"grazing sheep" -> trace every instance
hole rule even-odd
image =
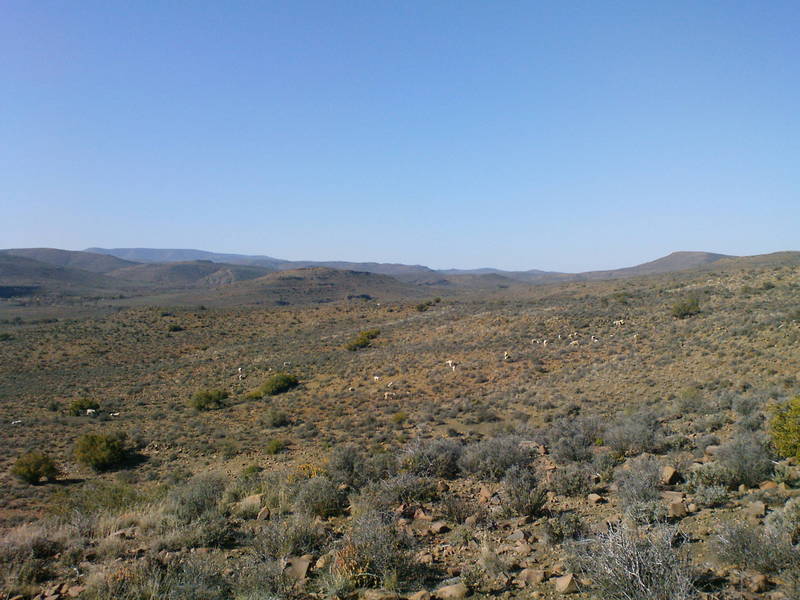
[[[456,369],[456,363],[452,360],[447,360],[445,364],[450,367],[452,371],[455,371]]]
[[[546,340],[545,338],[542,343],[543,346],[547,346],[548,342],[547,338]]]
[[[384,400],[387,400],[395,397],[395,394],[392,392],[385,392],[384,395]]]
[[[570,346],[575,346],[579,345],[579,341],[578,340],[574,340],[569,343]]]
[[[355,392],[355,388],[353,387],[349,387],[348,390],[350,392]]]
[[[96,409],[86,409],[86,415],[88,416],[92,416],[96,414]]]
[[[110,413],[111,418],[112,417],[115,417],[120,415],[120,412],[113,412],[115,413]]]
[[[622,326],[625,324],[625,320],[624,319],[621,319],[613,321],[613,325],[616,326]]]
[[[11,425],[17,425],[22,423],[22,420],[15,420],[11,422]]]
[[[504,353],[503,360],[506,361],[510,361],[511,359],[511,357],[508,351],[505,351]]]
[[[373,377],[374,381],[378,381],[380,380],[380,376],[377,376],[377,375]]]
[[[596,336],[592,335],[591,337],[591,341],[595,343],[601,341]]]

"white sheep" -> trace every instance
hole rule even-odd
[[[592,335],[591,337],[591,341],[594,343],[601,341],[596,336]]]
[[[625,324],[625,320],[624,319],[621,319],[613,321],[613,325],[616,326],[622,326]]]
[[[22,420],[15,420],[11,422],[11,425],[18,425],[22,423]]]
[[[579,345],[579,341],[578,340],[574,340],[569,343],[570,346],[575,346]]]
[[[381,379],[379,375],[378,377],[377,375],[373,377],[374,381],[379,381]]]
[[[444,363],[449,367],[450,367],[453,372],[456,370],[456,363],[452,360],[448,360]]]
[[[120,415],[120,412],[113,412],[115,413],[110,413],[111,418],[112,417],[115,417]]]
[[[96,414],[96,410],[94,409],[86,409],[86,415],[88,416],[92,416]]]
[[[505,351],[504,353],[503,360],[506,361],[510,361],[511,359],[511,357],[508,351]]]

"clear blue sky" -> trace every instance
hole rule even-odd
[[[0,14],[0,247],[174,247],[266,254],[282,258],[392,261],[443,267],[537,268],[572,271],[627,266],[682,249],[748,254],[800,248],[800,1],[578,2],[367,1],[267,2],[4,0]]]

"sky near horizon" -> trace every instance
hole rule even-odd
[[[293,259],[397,262],[443,268],[486,267],[579,271],[630,266],[682,249],[742,255],[800,249],[800,8],[798,1],[546,2],[409,1],[163,2],[4,0],[0,14],[0,247],[128,247],[191,248]]]

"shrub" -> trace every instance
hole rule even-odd
[[[286,412],[274,408],[267,411],[264,418],[265,424],[270,427],[275,428],[288,426],[291,422]]]
[[[652,452],[657,450],[662,436],[661,428],[658,417],[655,413],[648,411],[642,411],[631,415],[618,417],[615,423],[606,430],[604,440],[611,449],[620,454],[638,454],[644,452]]]
[[[269,378],[258,390],[263,394],[261,395],[272,396],[284,393],[298,386],[300,382],[296,376],[286,373],[276,373]]]
[[[380,334],[380,329],[370,329],[368,330],[362,331],[353,339],[348,342],[345,346],[346,349],[350,351],[356,351],[370,346],[373,339],[377,338]]]
[[[768,451],[760,436],[749,432],[738,432],[728,442],[720,447],[717,453],[717,459],[721,466],[729,472],[731,478],[729,485],[743,484],[752,487],[757,485],[766,479],[772,474],[773,466]]]
[[[436,486],[432,480],[405,473],[383,480],[371,482],[362,489],[359,495],[353,498],[351,502],[351,511],[355,514],[365,513],[371,511],[388,512],[399,505],[430,501],[436,498]]]
[[[481,479],[498,480],[502,479],[508,469],[515,465],[526,466],[532,458],[530,450],[520,447],[520,440],[514,436],[492,438],[467,446],[459,462],[462,470]]]
[[[671,313],[673,317],[680,319],[684,319],[699,313],[700,311],[699,297],[691,297],[675,302],[671,308]]]
[[[769,424],[769,429],[772,443],[780,455],[784,457],[795,457],[800,459],[800,395],[775,408]]]
[[[277,438],[274,438],[267,441],[264,447],[264,451],[266,454],[273,455],[278,454],[286,449],[287,445],[285,441]]]
[[[329,538],[319,525],[305,515],[292,515],[290,516],[283,516],[270,520],[255,536],[253,543],[253,548],[256,554],[263,560],[284,558],[290,556],[300,556],[306,554],[312,554],[319,555],[321,550],[328,542]]]
[[[591,491],[593,483],[593,474],[588,468],[575,464],[569,464],[555,470],[552,474],[551,483],[552,489],[558,494],[569,496],[584,496]]]
[[[796,563],[800,558],[800,551],[792,546],[788,535],[772,527],[762,527],[739,521],[730,521],[720,525],[719,532],[713,541],[712,546],[719,559],[728,564],[732,564],[747,569],[753,569],[765,573],[775,573]]]
[[[561,543],[566,540],[576,540],[584,537],[587,531],[587,527],[579,515],[573,512],[562,512],[557,517],[548,519],[545,525],[545,532],[549,543],[554,544]]]
[[[618,494],[624,506],[628,506],[638,503],[643,503],[657,500],[659,496],[658,488],[661,470],[658,460],[651,456],[640,456],[630,461],[629,469],[619,469],[616,475],[615,480],[618,490]]]
[[[441,438],[432,440],[417,440],[408,447],[402,461],[403,466],[414,474],[427,477],[455,478],[459,472],[459,463],[463,450],[462,445],[453,440]]]
[[[219,503],[225,488],[225,480],[222,476],[215,474],[200,474],[171,490],[167,498],[166,505],[167,512],[175,517],[179,523],[186,524],[219,511]]]
[[[789,499],[781,509],[773,512],[767,518],[767,524],[775,529],[788,535],[791,543],[796,544],[800,541],[800,498],[797,497]]]
[[[97,471],[104,471],[118,466],[125,461],[128,455],[128,450],[126,444],[126,435],[120,432],[112,434],[85,434],[77,440],[74,453],[77,461]]]
[[[73,416],[78,416],[85,415],[87,410],[98,410],[100,407],[99,403],[93,400],[86,398],[80,398],[72,401],[68,408],[68,413]]]
[[[712,508],[724,504],[727,499],[728,491],[726,487],[718,485],[700,485],[696,487],[693,497],[694,501],[700,506]]]
[[[599,436],[600,431],[596,420],[580,419],[562,419],[557,425],[550,428],[547,435],[547,444],[550,449],[550,453],[555,461],[561,464],[570,462],[587,461],[591,460],[593,456],[592,448]]]
[[[518,515],[536,517],[541,515],[547,499],[546,491],[538,482],[534,474],[530,469],[517,465],[513,465],[506,471],[503,481],[506,502],[509,509]]]
[[[334,569],[358,586],[394,588],[413,573],[415,565],[410,549],[412,544],[409,538],[398,531],[390,516],[374,511],[370,511],[356,517],[353,521],[350,529],[343,539],[336,552]]]
[[[591,539],[571,544],[572,568],[591,579],[592,583],[600,592],[599,596],[611,600],[688,600],[697,596],[690,564],[680,556],[673,547],[678,536],[677,529],[667,526],[657,526],[648,531],[643,531],[632,525],[623,524],[610,527],[608,532]]]
[[[294,507],[297,512],[322,517],[329,517],[337,514],[343,509],[343,496],[337,489],[336,485],[326,477],[317,476],[304,481],[300,486],[295,496]]]
[[[204,411],[222,408],[224,405],[224,400],[228,397],[228,393],[223,390],[216,389],[214,390],[201,390],[197,392],[191,397],[190,402],[191,407],[199,411]]]
[[[389,453],[379,453],[367,458],[355,445],[349,444],[336,447],[333,452],[326,468],[327,476],[337,484],[343,484],[355,489],[359,489],[367,483],[395,476],[397,471],[397,462],[395,456]]]
[[[36,451],[32,451],[24,454],[19,457],[11,469],[12,474],[22,481],[31,484],[36,484],[42,479],[52,480],[58,476],[59,471],[54,462],[47,454]]]

